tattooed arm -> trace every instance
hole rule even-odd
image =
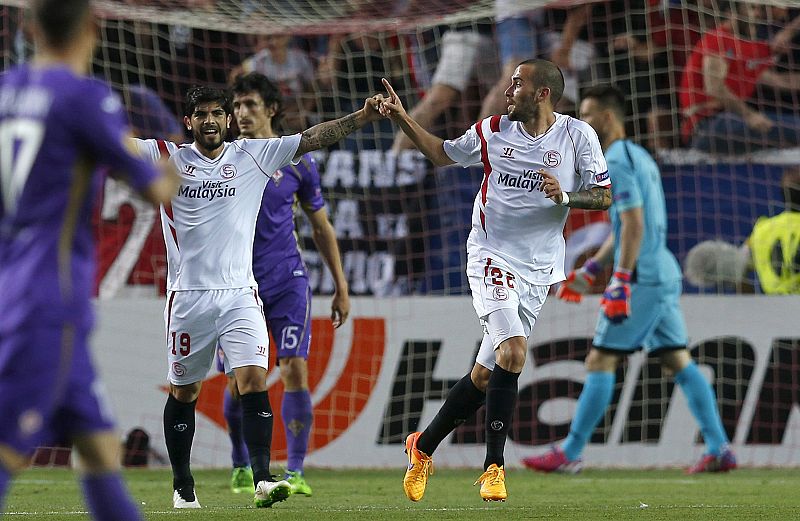
[[[321,123],[302,132],[299,146],[295,157],[299,157],[308,152],[316,150],[332,145],[368,123],[382,118],[377,109],[383,99],[383,95],[376,95],[366,100],[363,108],[344,117],[334,120]]]
[[[577,208],[595,210],[604,210],[609,208],[612,202],[612,197],[610,188],[600,186],[596,186],[589,189],[568,193],[568,201],[567,206],[573,208]]]
[[[558,178],[541,168],[538,172],[542,178],[542,183],[540,189],[544,193],[547,198],[551,199],[557,204],[563,204],[565,193],[567,198],[566,206],[573,208],[587,209],[592,210],[605,210],[609,208],[612,202],[611,191],[609,187],[595,186],[589,189],[572,192],[562,192]]]

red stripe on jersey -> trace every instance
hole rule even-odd
[[[162,159],[165,159],[170,157],[170,155],[165,141],[161,140],[157,140],[156,142]]]
[[[491,131],[496,133],[500,131],[500,122],[501,116],[499,115],[495,115],[491,117],[490,122],[490,127]]]
[[[176,247],[180,250],[178,242],[176,229],[173,225],[174,221],[173,212],[172,208],[171,203],[165,203],[162,205],[167,216],[171,222],[168,222],[167,224],[173,237]]]
[[[172,208],[171,203],[164,203],[163,206],[164,209],[166,214],[167,214],[168,218],[174,222],[173,212]]]
[[[156,140],[157,145],[162,159],[168,159],[170,156],[166,141],[162,140]],[[173,211],[170,203],[166,203],[162,205],[165,211],[165,212],[172,223],[174,223]],[[177,233],[175,227],[171,223],[167,223],[174,240],[176,248],[180,249],[179,248],[177,237]]]
[[[492,172],[492,168],[488,156],[488,145],[483,133],[482,125],[483,119],[476,124],[476,131],[481,142],[481,161],[484,167],[484,176],[481,185],[481,201],[484,206],[486,206],[489,177]],[[485,221],[485,216],[481,210],[481,222],[484,232],[486,232]]]
[[[175,228],[172,224],[168,224],[171,233],[175,242],[176,247],[178,250],[180,249],[178,243],[177,237],[177,233]]]

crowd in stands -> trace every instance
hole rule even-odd
[[[102,26],[104,44],[94,71],[118,86],[142,85],[158,93],[178,115],[180,99],[187,86],[199,83],[225,84],[242,72],[259,71],[280,85],[286,104],[283,131],[288,133],[349,111],[365,97],[383,89],[379,79],[385,76],[397,86],[418,122],[445,137],[451,137],[481,116],[505,112],[504,91],[516,63],[532,57],[546,57],[561,67],[568,84],[558,111],[574,114],[582,89],[596,82],[610,80],[627,93],[630,104],[629,133],[651,149],[689,147],[721,155],[800,145],[800,10],[734,0],[700,0],[696,3],[665,0],[556,1],[537,9],[520,0],[495,0],[494,16],[419,29],[306,36],[285,33],[253,35],[153,23],[107,20]],[[342,146],[402,150],[411,146],[401,133],[395,140],[388,126]],[[417,16],[427,8],[425,0],[398,2],[390,16]],[[186,7],[213,10],[216,0],[191,0]],[[19,52],[19,36],[6,29],[9,46]],[[452,12],[464,8],[452,2]]]
[[[416,120],[442,138],[455,138],[480,117],[506,112],[505,90],[515,67],[521,61],[536,56],[554,61],[565,74],[566,90],[557,111],[575,115],[583,90],[595,83],[612,82],[629,98],[628,135],[651,150],[686,149],[723,156],[746,154],[765,149],[800,148],[800,9],[735,0],[558,0],[533,9],[526,0],[494,0],[494,15],[438,25],[392,27],[389,23],[381,30],[352,31],[359,21],[378,17],[428,21],[421,14],[434,7],[442,12],[463,10],[466,2],[363,0],[363,14],[347,25],[348,32],[302,34],[282,28],[271,34],[245,34],[205,28],[106,18],[101,25],[101,41],[94,73],[121,89],[132,122],[144,137],[162,137],[179,141],[184,126],[170,123],[164,113],[182,114],[181,100],[187,88],[196,84],[228,85],[239,74],[256,70],[277,83],[285,100],[282,132],[287,134],[355,110],[367,96],[383,91],[381,77],[389,79]],[[412,147],[406,137],[385,120],[337,145],[348,150],[377,149],[399,153]],[[4,68],[31,53],[18,10],[0,7],[0,41]],[[124,0],[131,4],[213,10],[224,0],[183,0],[177,3],[154,0]],[[243,10],[259,2],[238,0]],[[166,135],[152,135],[152,128],[165,129]],[[287,1],[287,9],[301,4]]]

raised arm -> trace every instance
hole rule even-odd
[[[387,79],[383,78],[382,81],[390,97],[383,100],[380,106],[380,113],[398,124],[402,130],[422,153],[436,166],[447,166],[455,163],[444,151],[444,140],[428,132],[407,114],[399,98]]]
[[[316,150],[332,145],[368,123],[379,120],[383,116],[378,112],[378,108],[384,99],[381,94],[365,99],[364,108],[338,119],[318,124],[302,132],[300,144],[296,153],[295,157],[299,157],[308,152]]]

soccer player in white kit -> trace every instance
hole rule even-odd
[[[447,142],[431,134],[409,117],[390,84],[383,80],[390,97],[381,103],[380,112],[394,120],[415,144],[436,166],[483,164],[484,176],[474,204],[471,230],[467,243],[468,262],[466,268],[476,312],[485,332],[473,370],[454,385],[433,421],[424,431],[410,434],[406,441],[408,465],[403,487],[408,498],[418,502],[423,496],[432,467],[431,455],[442,440],[486,403],[486,456],[483,473],[476,482],[481,484],[480,495],[486,501],[505,501],[506,495],[503,450],[517,400],[517,381],[526,360],[527,341],[551,285],[565,279],[563,228],[570,208],[605,210],[611,205],[610,182],[602,149],[595,131],[586,123],[552,111],[564,91],[564,78],[557,66],[547,60],[528,60],[517,66],[505,95],[508,103],[508,116],[495,115],[477,122],[461,137]]]
[[[317,125],[300,134],[268,139],[247,139],[225,142],[232,115],[231,99],[226,91],[208,87],[194,87],[187,92],[184,122],[195,138],[192,144],[178,145],[163,141],[135,141],[140,151],[154,160],[169,157],[180,175],[181,185],[171,204],[162,207],[162,224],[168,259],[167,300],[165,315],[170,392],[164,411],[165,439],[173,471],[173,504],[175,508],[200,508],[189,464],[195,425],[195,407],[203,379],[214,362],[217,344],[226,354],[226,373],[233,371],[243,407],[242,426],[254,477],[256,507],[268,507],[289,497],[290,485],[284,480],[275,480],[269,470],[273,417],[267,394],[266,379],[268,367],[268,332],[252,269],[254,231],[263,191],[272,174],[284,166],[297,163],[303,154],[332,144],[369,122],[382,119],[376,108],[383,96],[367,99],[362,109],[342,118]]]

